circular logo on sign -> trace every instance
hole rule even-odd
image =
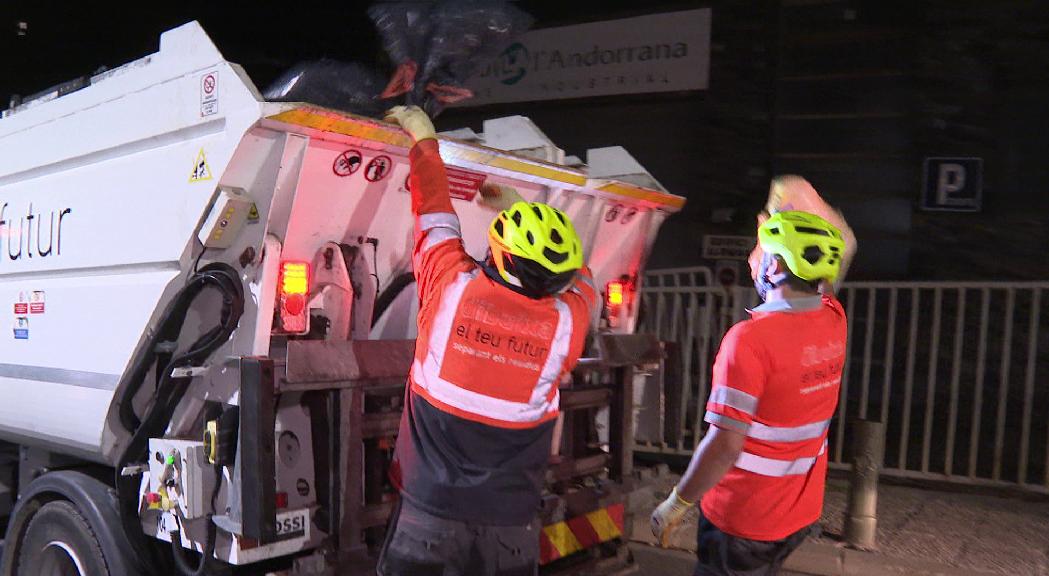
[[[387,176],[391,170],[393,164],[391,159],[386,155],[374,157],[368,164],[365,171],[365,178],[370,182],[378,182]]]
[[[501,76],[500,82],[506,85],[513,85],[520,81],[527,73],[527,67],[530,61],[528,49],[522,44],[518,42],[509,46],[503,53],[501,57],[494,66],[496,66],[498,75]]]
[[[346,177],[355,173],[360,167],[362,163],[362,157],[360,152],[356,150],[347,150],[336,157],[333,164],[333,171],[337,176]]]

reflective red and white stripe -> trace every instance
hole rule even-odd
[[[459,220],[455,213],[441,213],[420,214],[416,226],[417,235],[426,235],[421,245],[417,242],[418,250],[417,255],[423,254],[441,242],[448,240],[461,238],[461,232]]]
[[[709,403],[727,408],[738,414],[739,418],[707,410],[704,420],[708,423],[744,434],[749,438],[769,443],[791,444],[823,438],[818,453],[813,456],[787,460],[766,457],[745,450],[736,462],[735,467],[765,476],[778,477],[807,474],[826,451],[826,435],[831,420],[823,420],[790,427],[771,426],[752,420],[756,415],[759,401],[757,397],[737,389],[726,386],[719,386],[712,391]]]

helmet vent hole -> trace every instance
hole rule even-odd
[[[559,245],[563,244],[563,238],[559,232],[555,229],[552,229],[550,235],[551,241],[555,244]]]
[[[532,205],[532,208],[537,217],[542,221],[545,220],[544,215],[541,209],[537,206]]]
[[[501,238],[503,238],[504,232],[504,228],[503,221],[500,219],[495,221],[494,227],[496,234]]]
[[[568,253],[562,253],[556,252],[548,248],[544,248],[543,253],[546,258],[550,261],[555,264],[560,264],[566,261],[568,257]]]
[[[559,210],[555,210],[554,213],[563,225],[567,225],[566,219],[563,213],[562,214]]]
[[[769,232],[774,235],[779,235],[780,233],[780,229],[778,228],[769,228]]]
[[[512,219],[515,225],[520,226],[522,221],[522,215],[520,211],[516,211],[511,215],[511,219]]]
[[[822,236],[831,236],[830,232],[826,230],[811,227],[803,226],[795,226],[796,231],[800,233],[817,235]]]
[[[535,245],[535,238],[531,231],[527,232],[526,237],[530,245]]]
[[[823,251],[817,246],[809,246],[804,249],[802,256],[803,259],[810,264],[816,264],[824,255]]]

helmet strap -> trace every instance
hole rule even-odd
[[[790,274],[785,272],[780,272],[769,276],[769,270],[776,255],[763,252],[758,274],[755,280],[755,287],[759,295],[763,301],[767,299],[768,293],[788,282],[790,278]]]

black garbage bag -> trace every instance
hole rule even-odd
[[[493,2],[489,0],[446,0],[439,3],[431,17],[433,30],[426,59],[420,70],[420,82],[425,84],[424,88],[438,86],[461,87],[484,66],[492,61],[523,32],[530,28],[534,21],[532,17],[508,2]]]
[[[391,105],[400,103],[421,105],[431,116],[437,115],[445,105],[473,96],[465,86],[468,79],[497,56],[520,34],[532,26],[533,18],[505,0],[437,0],[430,2],[379,2],[368,11],[383,41],[387,53],[396,67],[381,97]]]
[[[396,65],[409,61],[418,63],[424,59],[430,38],[431,24],[430,12],[434,4],[433,0],[419,1],[383,2],[373,5],[367,12],[381,38],[383,47],[390,60]]]
[[[447,105],[473,96],[465,86],[470,77],[495,58],[533,23],[533,18],[505,0],[411,0],[378,2],[367,11],[379,34],[393,69],[382,73],[378,64],[346,63],[328,59],[298,64],[283,75],[263,93],[270,101],[303,101],[369,116],[379,116],[388,108],[399,104],[420,105],[433,117]]]
[[[378,68],[354,62],[349,63],[328,59],[316,61],[299,63],[287,71],[264,91],[263,95],[268,101],[289,102],[306,102],[362,115],[378,117],[390,106],[377,98],[388,80]]]

